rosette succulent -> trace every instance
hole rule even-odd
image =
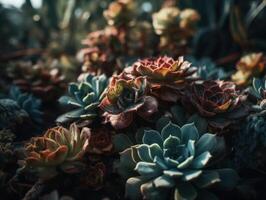
[[[179,97],[179,92],[188,84],[192,82],[196,79],[193,75],[196,71],[196,68],[191,66],[191,62],[185,61],[183,57],[179,57],[177,61],[170,57],[164,56],[163,57],[153,58],[146,59],[140,60],[133,64],[133,66],[125,70],[136,76],[146,76],[148,81],[151,85],[151,92],[162,99],[162,100],[175,102]]]
[[[119,129],[126,128],[132,123],[135,113],[144,118],[144,119],[149,117],[157,111],[158,104],[155,98],[151,96],[146,96],[147,88],[147,80],[143,77],[139,77],[135,78],[128,75],[128,74],[123,73],[118,76],[113,76],[108,87],[106,94],[100,105],[101,109],[105,111],[104,115],[106,118],[106,122],[110,122],[114,128]]]
[[[69,129],[60,126],[48,129],[44,135],[40,137],[35,137],[31,138],[30,142],[26,144],[25,148],[27,153],[26,162],[26,167],[30,168],[36,171],[40,177],[50,177],[55,175],[57,171],[56,170],[59,166],[65,173],[71,173],[77,171],[80,164],[79,162],[82,158],[84,154],[87,150],[89,143],[90,136],[90,132],[88,128],[84,128],[80,131],[76,124],[71,124]]]
[[[186,91],[186,95],[183,100],[184,106],[192,104],[197,111],[199,115],[203,117],[208,119],[209,125],[214,128],[223,129],[228,126],[235,121],[243,117],[248,114],[247,110],[243,104],[246,96],[239,94],[234,83],[225,81],[204,81],[202,82],[192,84],[188,90]]]
[[[35,122],[40,123],[42,122],[42,113],[40,110],[41,104],[41,100],[34,97],[33,95],[25,93],[21,93],[20,89],[19,88],[14,86],[15,87],[11,87],[9,94],[9,98],[17,102],[21,109],[25,110],[26,112],[29,116],[31,120]]]
[[[231,189],[236,185],[238,178],[237,173],[233,170],[228,168],[218,169],[213,168],[212,164],[219,159],[224,149],[224,143],[223,138],[207,133],[200,136],[194,124],[187,124],[180,128],[180,127],[169,122],[160,132],[153,130],[146,130],[142,138],[142,144],[135,145],[123,151],[121,154],[119,169],[120,173],[127,177],[126,190],[126,197],[130,199],[211,199],[216,196],[208,188],[215,187],[222,189]]]
[[[60,103],[64,105],[70,105],[75,108],[75,109],[62,115],[57,118],[57,123],[64,123],[69,121],[80,120],[89,120],[94,118],[98,116],[98,106],[100,102],[103,97],[103,93],[107,85],[108,81],[105,75],[96,76],[90,75],[85,76],[84,80],[79,83],[70,83],[68,89],[69,96],[62,96],[59,100]]]
[[[242,57],[238,62],[236,68],[237,68],[237,72],[236,73],[232,75],[232,80],[238,85],[244,85],[248,84],[253,77],[257,77],[262,75],[265,70],[266,63],[266,59],[263,53],[251,53]]]

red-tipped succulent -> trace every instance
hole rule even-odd
[[[183,101],[185,106],[192,104],[201,116],[208,119],[210,125],[215,128],[223,129],[229,125],[235,120],[239,119],[247,114],[247,111],[243,105],[243,101],[245,100],[245,96],[240,94],[236,89],[236,85],[232,82],[222,81],[205,81],[203,82],[197,83],[193,83],[187,91]]]
[[[155,98],[151,96],[146,96],[147,88],[147,82],[146,78],[142,77],[138,77],[136,78],[125,73],[123,73],[118,76],[113,76],[111,80],[105,96],[100,105],[101,109],[105,111],[104,115],[106,118],[106,122],[110,122],[114,128],[119,129],[125,128],[129,126],[133,120],[135,112],[143,118],[147,118],[157,111],[158,104]]]
[[[151,85],[151,92],[155,95],[162,99],[162,100],[175,102],[179,98],[181,90],[187,85],[194,81],[197,78],[194,75],[196,71],[196,68],[191,66],[191,62],[185,61],[183,57],[180,57],[176,60],[170,57],[164,56],[162,57],[145,59],[137,61],[132,67],[128,69],[128,72],[136,76],[145,76]]]

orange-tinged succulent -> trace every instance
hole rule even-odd
[[[47,130],[43,137],[33,137],[30,142],[26,146],[26,150],[27,154],[26,161],[26,166],[33,168],[37,170],[45,171],[46,168],[50,168],[61,166],[67,163],[76,162],[74,161],[79,161],[87,150],[89,144],[90,132],[88,128],[83,128],[81,132],[75,124],[71,124],[69,130],[61,126],[55,127]]]
[[[253,77],[257,77],[261,75],[263,71],[265,71],[266,62],[266,58],[264,57],[263,53],[251,53],[242,57],[238,62],[236,68],[237,68],[237,72],[236,73],[232,75],[232,80],[238,85],[244,85],[248,84]]]
[[[197,69],[191,65],[188,61],[185,61],[183,57],[179,57],[176,61],[172,57],[162,56],[164,57],[152,58],[137,61],[131,68],[127,69],[127,73],[131,73],[136,76],[146,76],[148,81],[151,85],[151,89],[152,93],[164,100],[169,101],[176,101],[180,95],[176,94],[188,84],[197,78],[193,76]]]

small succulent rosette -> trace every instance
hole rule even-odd
[[[246,96],[241,94],[236,88],[236,86],[233,82],[223,81],[202,81],[204,82],[193,83],[186,92],[186,94],[183,99],[184,106],[190,105],[192,104],[200,116],[207,119],[210,126],[216,129],[222,130],[248,114],[248,110],[246,106],[245,108],[244,101],[246,100]]]
[[[118,167],[120,174],[127,178],[125,196],[130,199],[186,199],[190,200],[195,199],[212,199],[216,197],[210,188],[230,190],[235,186],[238,180],[238,174],[232,169],[226,168],[220,169],[216,169],[213,164],[223,155],[225,146],[223,138],[217,136],[209,133],[199,134],[197,129],[193,123],[180,127],[170,122],[159,132],[155,130],[146,130],[142,138],[142,143],[132,146],[121,153],[120,163]]]
[[[191,65],[188,61],[185,61],[183,57],[179,57],[176,61],[172,58],[167,56],[162,56],[164,57],[152,58],[140,60],[133,64],[133,66],[125,70],[127,73],[131,73],[135,76],[143,76],[147,77],[147,79],[151,86],[151,93],[155,95],[161,99],[165,101],[176,102],[179,98],[181,90],[189,84],[197,79],[194,75],[197,69]]]
[[[250,83],[253,77],[258,77],[264,74],[262,73],[265,72],[266,61],[266,57],[262,54],[264,53],[250,53],[246,55],[245,55],[237,62],[236,66],[237,70],[235,74],[232,75],[232,80],[238,85],[246,85]]]
[[[58,101],[63,105],[68,105],[73,107],[74,109],[58,117],[56,121],[61,124],[64,123],[74,121],[92,120],[98,116],[98,106],[100,102],[103,97],[103,93],[107,85],[108,81],[107,77],[105,75],[95,76],[89,74],[85,76],[83,81],[79,83],[70,83],[68,89],[69,96],[62,96]]]
[[[44,135],[39,137],[34,137],[25,145],[26,153],[25,164],[26,168],[30,169],[37,173],[39,177],[47,179],[53,177],[58,173],[58,169],[66,173],[72,173],[79,172],[83,167],[81,160],[82,160],[83,156],[87,150],[89,143],[90,136],[90,132],[88,128],[84,128],[80,131],[76,124],[71,124],[69,129],[64,128],[60,126],[48,129]]]
[[[136,78],[128,75],[128,74],[123,73],[118,76],[113,76],[108,87],[106,94],[100,105],[100,108],[105,111],[104,115],[106,119],[106,122],[110,122],[112,126],[116,129],[120,129],[128,127],[132,122],[136,113],[143,118],[147,119],[157,111],[158,103],[154,97],[146,95],[148,86],[146,78],[142,77],[138,77]]]

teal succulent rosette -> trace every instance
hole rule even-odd
[[[63,123],[80,120],[92,119],[98,116],[98,106],[103,97],[105,89],[108,83],[108,79],[105,75],[95,76],[88,74],[81,83],[70,83],[68,89],[69,96],[62,96],[59,100],[60,104],[65,105],[72,106],[73,108],[72,110],[58,117],[56,121],[59,123]]]
[[[121,153],[121,157],[118,169],[120,174],[128,178],[126,184],[126,198],[133,199],[185,199],[191,200],[194,199],[216,199],[215,194],[209,191],[208,188],[215,186],[221,189],[231,190],[236,184],[238,179],[238,174],[231,168],[215,169],[212,164],[220,158],[225,148],[223,138],[207,133],[200,135],[193,123],[180,127],[170,122],[160,132],[153,130],[145,130],[142,139],[142,144],[138,144],[126,149]]]

